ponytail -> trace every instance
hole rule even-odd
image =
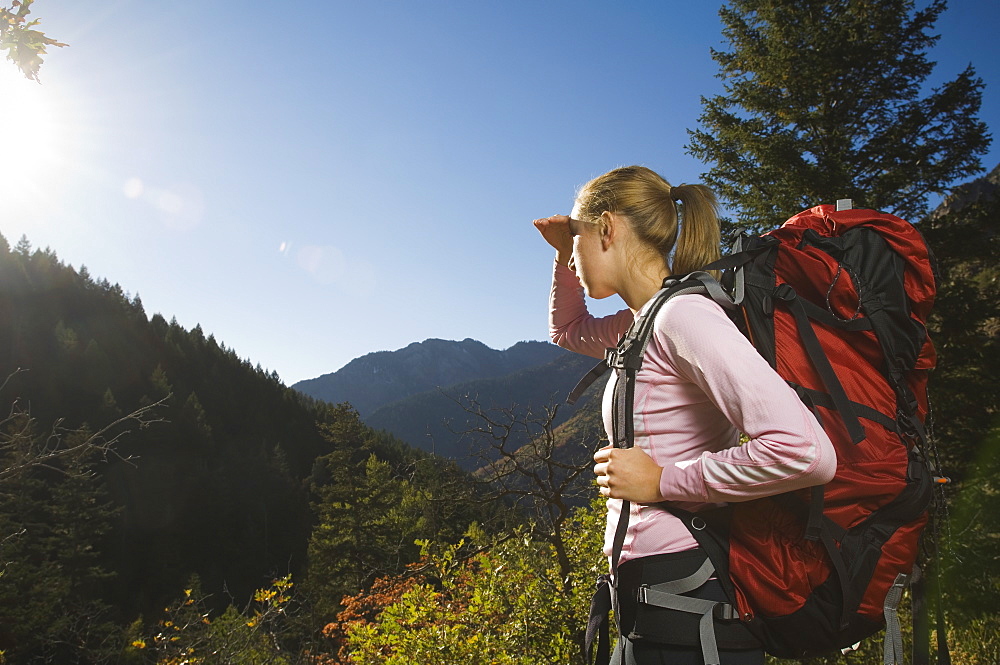
[[[701,269],[706,265],[720,258],[720,246],[721,240],[716,197],[710,189],[703,185],[682,185],[670,188],[678,213],[680,231],[670,268],[674,274],[685,274]]]
[[[627,217],[638,239],[655,254],[660,256],[671,273],[681,275],[700,269],[720,257],[720,234],[716,196],[707,186],[683,184],[675,187],[647,167],[631,166],[616,169],[596,178],[582,187],[577,197],[579,214],[584,220],[595,221],[605,212],[621,214]]]

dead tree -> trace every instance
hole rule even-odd
[[[513,406],[507,408],[485,407],[474,397],[466,396],[456,400],[473,420],[473,425],[461,434],[470,439],[474,455],[478,457],[481,467],[477,475],[486,488],[484,500],[505,502],[526,512],[531,522],[534,535],[554,548],[563,582],[567,592],[571,567],[564,536],[564,529],[573,509],[586,503],[593,495],[592,454],[599,446],[601,431],[598,415],[584,412],[560,427],[554,426],[559,405],[547,405],[540,412]]]

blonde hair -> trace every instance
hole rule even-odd
[[[629,166],[615,169],[590,181],[581,188],[577,196],[578,214],[584,221],[597,221],[605,211],[626,217],[639,240],[662,257],[672,274],[681,275],[697,270],[720,257],[720,227],[717,210],[718,205],[714,193],[705,185],[689,184],[673,186],[652,170],[641,166]]]

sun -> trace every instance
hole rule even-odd
[[[23,77],[14,65],[0,58],[0,202],[9,211],[14,203],[27,204],[30,198],[45,194],[44,189],[61,166],[61,156],[65,154],[65,127],[56,91]]]

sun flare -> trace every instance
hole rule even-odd
[[[25,79],[10,62],[3,60],[0,64],[0,199],[9,204],[43,193],[45,185],[59,165],[66,138],[56,92],[38,83]]]

